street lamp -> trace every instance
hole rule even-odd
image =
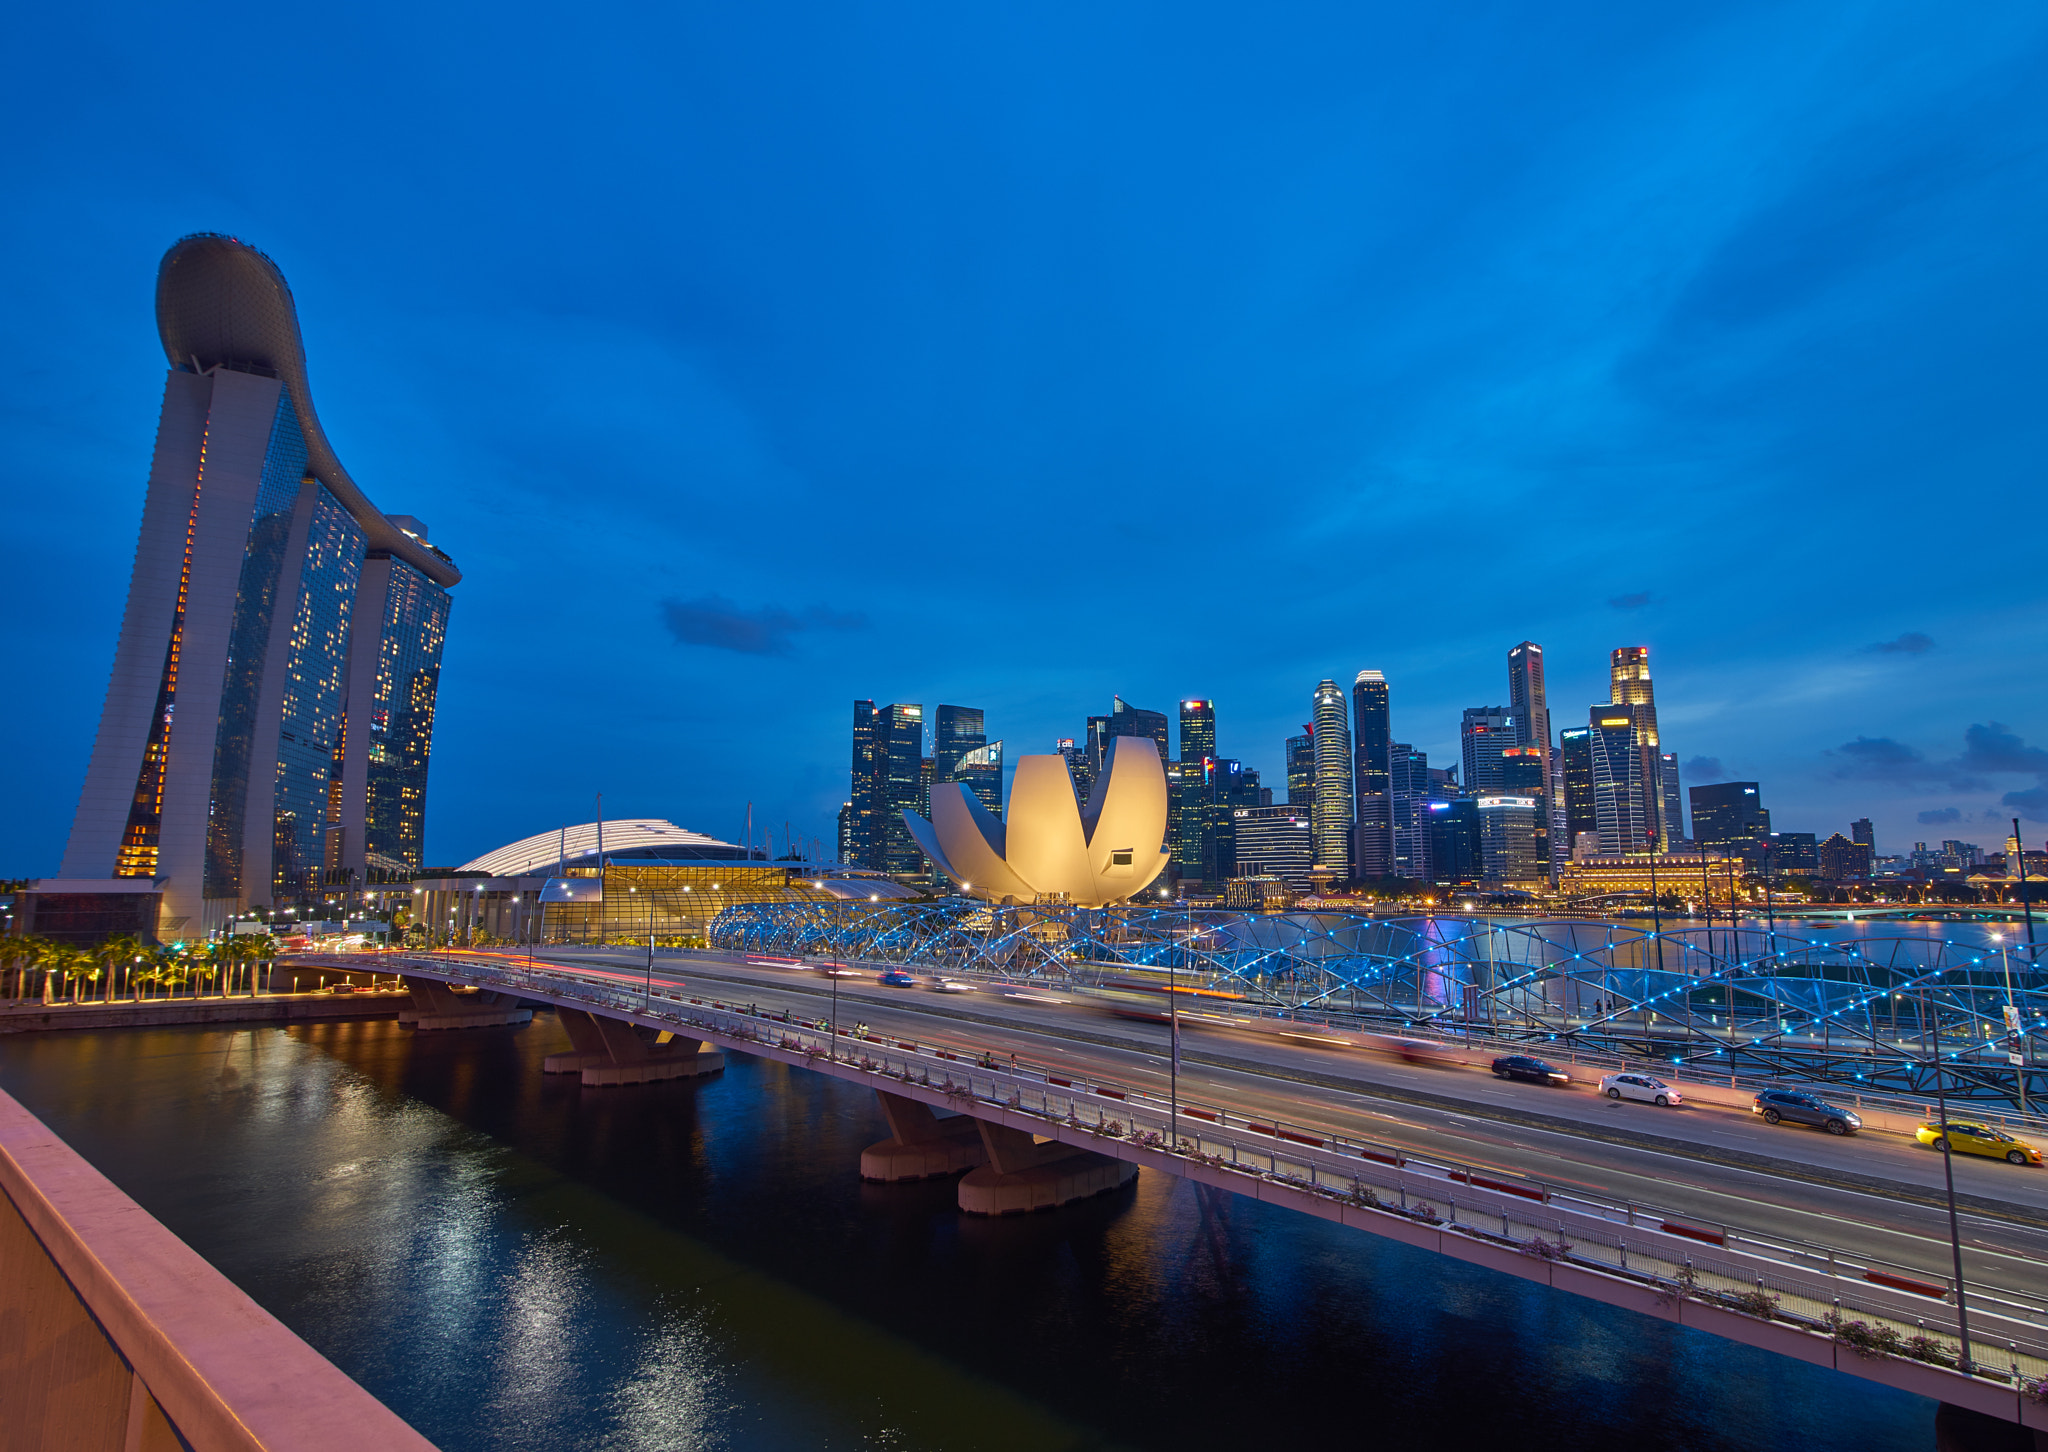
[[[1938,1031],[1931,1038],[1934,1082],[1937,1099],[1939,1135],[1938,1143],[1943,1155],[1947,1205],[1956,1289],[1960,1348],[1959,1369],[1968,1375],[1972,1370],[1958,1216],[1953,1177],[1949,1126],[1947,1122]],[[1927,1021],[1927,998],[1924,983],[1918,989],[1923,1027]]]

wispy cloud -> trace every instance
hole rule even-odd
[[[1873,643],[1862,648],[1868,653],[1921,655],[1934,648],[1936,642],[1928,635],[1918,632],[1906,632],[1891,640]]]
[[[868,622],[860,612],[840,612],[814,605],[795,611],[777,606],[743,607],[716,594],[685,601],[672,599],[661,602],[661,621],[680,643],[752,655],[787,655],[792,651],[795,636],[805,631],[862,629]]]
[[[1953,792],[1989,790],[1991,775],[2033,775],[2038,785],[2005,793],[2000,803],[2031,819],[2048,820],[2048,749],[2031,746],[2002,723],[1975,723],[1965,729],[1963,753],[1947,760],[1935,760],[1909,744],[1886,737],[1860,737],[1826,753],[1840,762],[1833,774],[1838,779],[1883,782],[1910,789],[1944,785]],[[1956,808],[1946,808],[1920,813],[1922,823],[1965,820]]]
[[[1920,811],[1917,815],[1918,822],[1924,825],[1936,825],[1958,823],[1964,820],[1964,814],[1954,806],[1944,808]]]
[[[1708,784],[1730,779],[1719,757],[1695,756],[1684,762],[1682,773],[1684,779],[1695,784]]]

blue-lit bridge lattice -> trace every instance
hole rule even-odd
[[[1458,1033],[1536,1044],[1560,1042],[1734,1073],[1785,1075],[1853,1083],[1872,1092],[1930,1095],[1937,1072],[1948,1093],[2017,1103],[2023,1083],[2030,1108],[2048,1098],[2048,1068],[2037,1063],[2048,1040],[2048,977],[2014,925],[1944,922],[1871,922],[1665,926],[1592,919],[1368,916],[1319,912],[1252,914],[1181,907],[999,906],[957,898],[921,903],[793,902],[734,905],[711,925],[713,946],[739,951],[845,957],[1080,986],[1171,968],[1183,984],[1239,992],[1251,1010],[1401,1029]]]

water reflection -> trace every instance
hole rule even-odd
[[[1181,1448],[1279,1443],[1384,1447],[1928,1449],[1930,1404],[1163,1176],[1059,1214],[1000,1221],[963,1220],[949,1184],[863,1187],[854,1173],[860,1147],[885,1132],[867,1094],[811,1074],[734,1055],[718,1080],[593,1092],[538,1070],[562,1037],[546,1016],[522,1032],[414,1037],[385,1022],[289,1030],[142,1030],[7,1041],[0,1081],[259,1299],[446,1449]]]

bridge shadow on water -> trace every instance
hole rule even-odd
[[[857,1180],[858,1151],[887,1132],[870,1093],[738,1053],[716,1079],[599,1090],[539,1070],[567,1038],[545,1013],[526,1029],[414,1035],[387,1021],[275,1028],[128,1030],[10,1040],[0,1052],[0,1083],[268,1307],[449,1452],[489,1449],[849,1448],[1036,1449],[1315,1446],[1402,1449],[1932,1449],[1932,1403],[1150,1172],[1120,1192],[1055,1213],[996,1221],[960,1216],[952,1181],[882,1187]]]

